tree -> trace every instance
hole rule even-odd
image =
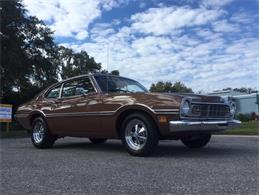
[[[152,84],[150,88],[150,91],[153,92],[169,92],[171,91],[167,91],[165,88],[165,86],[164,82],[160,81],[155,84]]]
[[[58,77],[67,78],[73,76],[93,72],[98,72],[101,68],[101,64],[95,62],[94,58],[89,56],[86,51],[76,52],[67,48],[58,46],[54,41],[53,32],[45,25],[43,21],[39,20],[35,17],[27,15],[27,12],[22,5],[20,0],[15,1],[0,1],[1,23],[1,29],[0,36],[2,53],[5,53],[1,57],[0,75],[1,81],[0,87],[1,87],[0,101],[3,102],[18,105],[30,99],[47,86],[58,81]]]
[[[254,89],[249,87],[250,88],[242,87],[240,88],[235,88],[232,90],[236,91],[249,94],[254,93],[258,93],[258,90]]]
[[[251,94],[252,93],[258,93],[258,90],[254,89],[255,88],[246,87],[234,88],[234,89],[230,87],[222,89],[223,91],[227,90],[231,90],[243,93]]]
[[[102,74],[109,74],[119,76],[120,74],[121,73],[117,70],[112,70],[110,73],[106,70],[104,69],[99,72]]]
[[[172,92],[176,92],[187,93],[193,93],[192,89],[185,86],[186,85],[182,83],[178,81],[177,83],[176,81],[172,87],[171,93]]]
[[[180,82],[176,82],[173,84],[170,82],[164,82],[160,81],[155,84],[152,84],[150,88],[150,91],[153,92],[172,92],[189,93],[193,93],[192,89],[187,87],[182,83]]]
[[[113,75],[119,76],[120,74],[118,70],[112,70],[111,73]]]
[[[91,72],[98,72],[101,68],[101,64],[95,62],[94,58],[89,56],[86,51],[82,51],[79,53],[74,52],[72,49],[69,49],[62,46],[60,46],[59,49],[59,58],[58,62],[61,63],[60,70],[60,74],[62,79],[64,79],[82,74],[87,74]]]
[[[55,58],[55,45],[52,36],[52,32],[40,21],[34,17],[27,16],[26,11],[20,1],[1,1],[0,7],[1,13],[1,35],[2,53],[6,54],[1,56],[1,81],[2,101],[7,102],[5,103],[19,104],[26,100],[42,89],[45,84],[56,81],[56,71],[51,62],[51,59]]]

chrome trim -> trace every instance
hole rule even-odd
[[[233,120],[229,117],[224,118],[226,117],[222,117],[216,118],[218,117],[213,118],[207,117],[198,117],[194,116],[196,117],[191,116],[189,117],[181,117],[182,120]]]
[[[132,106],[137,105],[145,107],[155,114],[162,114],[160,113],[156,113],[149,107],[143,104],[127,104],[120,107],[113,111],[105,111],[89,112],[79,112],[69,113],[71,112],[65,113],[55,113],[45,114],[46,117],[63,117],[70,116],[75,117],[80,116],[78,117],[85,116],[109,116],[113,115],[117,112],[122,108],[126,106]],[[177,114],[179,113],[175,113],[171,112],[170,114]],[[165,112],[161,113],[164,114],[168,114]]]
[[[212,121],[194,121],[183,120],[179,121],[170,121],[169,124],[170,132],[177,132],[196,131],[216,131],[225,130],[231,128],[239,127],[241,125],[241,121],[237,120],[224,120],[216,121],[218,120]]]
[[[96,80],[95,76],[93,75],[92,74],[89,78],[92,80],[93,84],[96,88],[97,92],[102,93],[102,91],[99,85]]]
[[[192,104],[204,104],[209,105],[207,104],[212,105],[210,104],[215,105],[225,105],[229,106],[229,104],[224,103],[210,102],[197,102],[191,101]]]
[[[181,112],[182,108],[183,105],[185,101],[188,101],[190,103],[191,100],[190,99],[192,98],[188,97],[183,97],[180,104],[179,111],[180,109],[179,116],[181,119],[183,117],[183,113]]]
[[[114,114],[116,112],[114,111],[101,111],[99,112],[82,112],[66,113],[58,113],[46,114],[46,117],[69,117],[67,116],[71,117],[75,117],[88,116],[109,116]]]
[[[184,115],[180,112],[180,118],[184,120],[186,119],[191,120],[195,119],[202,120],[208,120],[212,119],[215,120],[219,120],[224,119],[224,120],[228,119],[232,120],[234,118],[232,117],[214,117],[212,118],[205,116],[204,117],[197,114],[188,113],[187,115]],[[209,102],[193,101],[194,98],[188,97],[184,97],[181,102],[180,106],[180,110],[182,106],[185,101],[189,101],[189,102],[191,106],[190,108],[192,109],[192,106],[194,106],[194,104],[205,105],[220,105],[227,106],[231,107],[229,106],[231,105],[226,102]],[[210,108],[208,107],[207,115],[209,114]],[[199,99],[200,98],[196,99],[199,100]]]
[[[153,112],[157,115],[178,115],[179,113],[179,109],[153,109]]]
[[[156,115],[177,115],[180,113],[178,112],[155,112]]]
[[[121,106],[114,111],[115,112],[116,112],[123,108],[127,106],[141,106],[146,108],[151,111],[151,112],[155,114],[155,111],[150,107],[144,104],[138,103],[134,103],[136,104],[126,104]]]
[[[155,109],[152,111],[157,112],[179,112],[179,109]]]
[[[60,101],[76,98],[89,96],[87,95],[96,95],[99,93],[95,92],[89,92],[89,93],[77,95],[69,96],[65,97],[61,97],[61,98],[55,100],[60,100]]]
[[[97,94],[99,92],[95,85],[93,81],[93,77],[92,76],[88,76],[89,79],[92,85],[96,92]]]
[[[59,94],[59,98],[57,99],[61,99],[62,94],[64,85],[64,83],[62,83]]]

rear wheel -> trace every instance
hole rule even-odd
[[[188,136],[186,137],[181,139],[182,143],[186,146],[190,148],[201,148],[208,144],[211,138],[211,134],[203,134],[199,135],[193,136]]]
[[[101,144],[105,142],[106,142],[107,139],[103,138],[89,138],[90,141],[94,144]]]
[[[33,145],[37,148],[51,148],[56,140],[56,137],[51,134],[48,129],[47,126],[46,122],[40,117],[36,117],[38,118],[35,118],[32,124],[31,138]]]
[[[158,134],[156,128],[153,121],[147,116],[143,114],[139,113],[135,113],[130,115],[126,117],[122,125],[121,132],[121,139],[127,150],[131,155],[140,156],[147,156],[151,154],[154,150],[158,143]]]

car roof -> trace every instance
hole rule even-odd
[[[118,75],[114,75],[109,73],[110,74],[98,73],[92,73],[90,74],[84,74],[68,78],[63,80],[57,83],[61,83],[75,79],[84,77],[89,76],[104,76],[117,77],[126,79],[131,80],[135,81],[134,80],[129,78]]]
[[[92,73],[88,74],[84,74],[68,78],[53,84],[47,88],[52,88],[56,86],[57,85],[61,84],[65,82],[79,78],[90,76],[104,76],[117,77],[126,79],[130,80],[135,81],[135,80],[125,77],[124,77],[117,75],[110,74],[98,73]]]

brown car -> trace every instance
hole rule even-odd
[[[217,96],[206,96],[190,94],[150,93],[141,84],[134,80],[118,76],[99,74],[93,74],[74,77],[55,84],[45,90],[32,100],[19,107],[17,111],[16,118],[22,126],[30,130],[33,145],[38,148],[47,148],[52,147],[56,139],[67,136],[80,137],[88,137],[92,143],[102,143],[109,139],[120,138],[130,154],[140,156],[149,155],[155,148],[159,140],[164,139],[179,139],[187,146],[193,148],[199,148],[204,146],[209,142],[212,133],[230,128],[239,125],[240,121],[234,120],[235,108],[234,104],[226,101],[222,98]]]

